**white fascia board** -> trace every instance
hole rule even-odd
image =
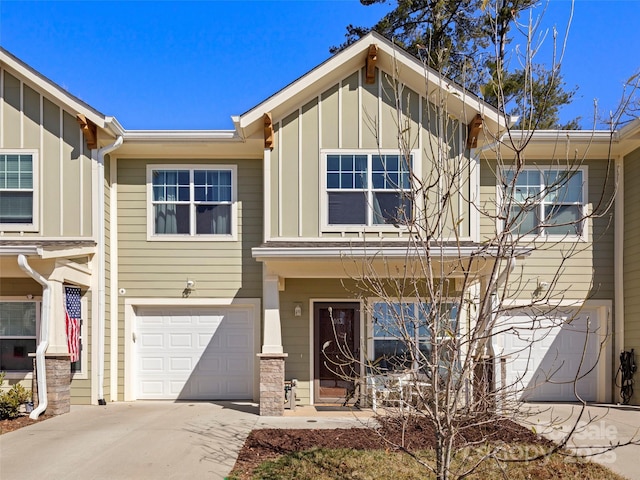
[[[412,55],[391,43],[385,38],[375,32],[370,33],[290,84],[263,102],[242,115],[234,117],[238,130],[245,129],[256,122],[261,121],[265,112],[270,112],[315,85],[328,88],[330,84],[340,80],[344,72],[349,67],[364,66],[363,58],[372,42],[378,45],[378,66],[394,62],[410,70],[411,74],[420,78],[422,83],[426,80],[431,88],[441,88],[449,94],[451,99],[482,115],[487,120],[499,129],[505,128],[509,120],[499,113],[496,109],[447,79],[442,77],[435,71],[425,66]]]
[[[51,80],[33,69],[17,58],[5,50],[0,47],[0,66],[6,69],[20,77],[43,95],[53,97],[64,109],[74,113],[82,113],[88,119],[101,128],[105,128],[105,123],[106,117],[101,113],[71,94]]]
[[[125,130],[123,135],[126,142],[149,142],[153,143],[160,142],[205,142],[228,141],[242,141],[235,131],[231,130]]]

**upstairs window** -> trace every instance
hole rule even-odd
[[[505,222],[507,229],[519,236],[527,235],[565,237],[582,237],[584,232],[585,204],[585,170],[568,171],[556,169],[536,169],[532,168],[523,170],[514,181],[514,172],[506,172],[505,176],[504,199],[507,218]]]
[[[35,178],[36,157],[35,153],[6,153],[0,152],[0,225],[3,230],[35,230],[34,214],[36,201]]]
[[[151,217],[150,226],[153,236],[162,237],[184,237],[229,238],[235,235],[234,221],[235,193],[235,167],[203,167],[192,168],[150,168],[151,202]]]
[[[412,160],[398,154],[363,154],[326,154],[326,178],[327,224],[331,226],[347,225],[364,226],[392,225],[405,224],[413,219],[413,203],[411,199],[411,183],[410,164]]]

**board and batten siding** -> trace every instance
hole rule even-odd
[[[25,231],[21,237],[43,236],[48,238],[61,237],[92,237],[92,160],[81,130],[75,118],[76,112],[65,111],[51,99],[45,97],[5,69],[0,69],[0,150],[4,153],[18,153],[22,150],[37,151],[39,166],[38,184],[33,186],[39,191],[39,205],[35,205],[38,215],[37,231]],[[16,233],[7,231],[6,236]]]
[[[533,248],[530,255],[517,261],[516,270],[510,275],[509,284],[514,286],[508,294],[515,298],[530,299],[539,282],[554,282],[554,276],[558,275],[552,298],[579,301],[590,299],[614,299],[614,242],[613,205],[608,211],[587,220],[587,236],[585,241],[564,240],[557,242],[546,242],[542,239],[533,242],[521,243],[522,247]],[[497,201],[496,162],[484,160],[481,165],[480,183],[481,209],[487,213],[480,216],[480,242],[486,242],[495,237],[497,227],[494,215]],[[613,165],[604,160],[586,160],[583,165],[587,167],[588,211],[589,215],[599,206],[602,213],[602,207],[610,202],[614,193]],[[527,163],[544,168],[552,163],[541,161],[530,161]],[[607,168],[611,169],[607,177]]]
[[[274,147],[270,155],[268,200],[270,220],[267,233],[267,238],[353,238],[363,234],[355,229],[323,228],[322,212],[325,203],[323,154],[331,151],[355,153],[360,150],[371,154],[381,150],[385,153],[399,152],[398,131],[402,128],[405,140],[415,154],[414,169],[424,177],[441,178],[440,188],[444,188],[445,176],[442,170],[436,172],[433,166],[437,160],[450,171],[462,164],[464,173],[457,179],[455,187],[460,193],[451,204],[452,211],[445,217],[445,233],[457,228],[457,235],[466,238],[470,237],[472,220],[468,203],[459,200],[473,194],[469,180],[471,166],[467,151],[463,148],[467,126],[456,120],[435,115],[435,107],[422,95],[403,85],[395,86],[391,75],[377,69],[374,84],[364,83],[364,72],[359,69],[288,114],[274,121]],[[402,235],[400,229],[384,233],[385,238],[397,238]],[[376,231],[376,227],[366,227],[368,231]],[[402,115],[397,114],[399,103]],[[434,191],[433,199],[439,193]]]
[[[640,148],[624,158],[624,277],[624,350],[629,351],[633,348],[636,352],[640,352],[640,220],[640,174]],[[631,402],[634,406],[640,404],[640,393],[637,388]]]

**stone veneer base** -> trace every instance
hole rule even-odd
[[[289,354],[272,354],[262,353],[258,355],[260,362],[260,416],[284,416],[285,396],[284,386],[285,374],[285,359]]]

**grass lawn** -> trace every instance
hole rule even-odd
[[[402,480],[435,478],[428,468],[406,453],[377,450],[366,450],[315,448],[308,450],[289,453],[261,463],[251,473],[234,471],[229,478],[235,480],[253,479],[272,480],[318,480],[341,479],[375,480],[386,479]],[[549,457],[541,460],[522,462],[499,462],[490,459],[486,461],[468,478],[474,480],[503,479],[513,480],[562,479],[605,480],[622,480],[623,478],[603,466],[574,457],[556,453]],[[505,447],[498,455],[504,458],[526,458],[540,452],[540,447],[536,445],[519,444]],[[453,463],[453,479],[474,461],[478,456],[470,452],[461,454]],[[435,466],[434,450],[421,450],[415,454],[422,461]]]

